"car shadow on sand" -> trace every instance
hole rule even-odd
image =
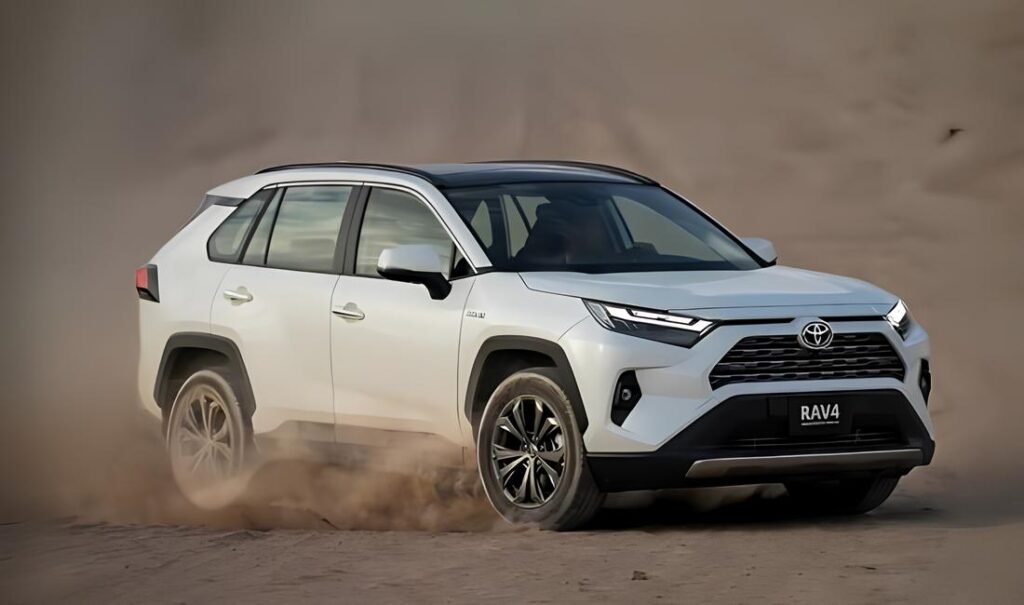
[[[726,530],[741,526],[745,529],[786,529],[802,525],[820,526],[824,524],[837,526],[896,523],[900,524],[949,525],[952,518],[946,513],[913,496],[895,496],[876,510],[864,515],[832,515],[822,514],[798,505],[779,485],[745,489],[725,488],[686,490],[660,495],[651,502],[649,497],[638,495],[636,504],[631,505],[627,496],[625,504],[602,510],[589,527],[592,531],[633,529],[652,532],[684,528],[690,529]]]

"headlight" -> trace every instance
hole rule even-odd
[[[903,339],[906,339],[911,327],[912,321],[908,308],[901,299],[896,304],[885,316],[886,321],[900,334]]]
[[[698,318],[662,312],[630,308],[591,301],[584,301],[589,311],[600,324],[609,330],[678,346],[690,347],[714,326],[713,322]]]

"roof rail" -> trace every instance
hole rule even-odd
[[[304,163],[288,164],[269,167],[259,170],[254,174],[260,174],[295,169],[338,168],[359,168],[376,169],[403,173],[419,177],[424,179],[431,183],[436,184],[433,176],[428,172],[412,167],[398,165],[354,162],[319,162],[317,163]]]
[[[656,185],[658,184],[655,180],[639,173],[615,166],[597,163],[581,161],[559,160],[487,160],[473,163],[484,164],[490,163],[556,165],[560,166],[586,168],[615,174],[636,180],[645,184]]]

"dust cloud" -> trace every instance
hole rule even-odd
[[[97,420],[95,413],[78,417],[72,426],[33,430],[24,428],[23,439],[11,438],[6,442],[18,459],[6,481],[17,489],[6,494],[0,518],[5,522],[63,518],[78,523],[116,523],[202,526],[223,529],[332,529],[482,531],[498,529],[498,519],[478,493],[476,475],[467,471],[417,466],[415,450],[382,452],[358,467],[345,467],[329,464],[295,442],[276,446],[274,456],[245,472],[243,493],[232,505],[215,510],[197,507],[184,497],[175,483],[166,460],[159,422],[141,410],[125,409]]]
[[[137,410],[134,373],[138,350],[132,274],[189,216],[206,189],[269,164],[314,160],[416,162],[507,158],[578,159],[618,164],[647,173],[694,199],[739,234],[773,238],[785,264],[856,276],[900,294],[933,336],[935,387],[931,405],[939,443],[934,466],[913,473],[898,491],[942,512],[956,526],[1024,523],[1024,447],[1019,360],[1024,250],[1024,7],[1013,1],[658,3],[566,2],[310,2],[300,5],[263,2],[170,3],[126,2],[5,3],[0,8],[2,91],[0,239],[5,333],[0,345],[1,514],[6,519],[70,516],[87,520],[247,527],[484,528],[494,521],[475,502],[439,495],[429,479],[369,478],[318,465],[266,469],[266,484],[292,494],[220,514],[201,513],[186,505],[170,484],[155,424]]]

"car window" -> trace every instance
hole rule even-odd
[[[277,193],[263,213],[247,246],[242,260],[243,264],[254,265],[262,265],[266,264],[267,248],[270,240],[271,230],[276,219],[277,212],[281,199],[281,190],[277,190]]]
[[[479,234],[481,244],[485,247],[490,248],[493,244],[493,229],[490,216],[490,211],[485,201],[480,201],[469,222],[475,233]]]
[[[352,191],[352,186],[307,186],[288,188],[281,199],[270,238],[266,263],[269,267],[319,272],[334,272],[335,260],[342,219]]]
[[[507,243],[507,253],[497,245],[484,248],[495,269],[517,271],[582,271],[590,273],[609,273],[639,271],[750,270],[761,266],[737,240],[687,202],[658,186],[642,184],[596,183],[568,183],[527,183],[467,188],[449,188],[444,192],[470,229],[483,240],[480,223],[462,209],[483,199],[501,198],[501,214],[491,216],[491,229],[495,243]]]
[[[545,197],[510,195],[503,195],[503,201],[508,228],[509,258],[513,258],[522,248],[530,231],[537,220],[537,214],[540,207],[549,203]]]
[[[508,245],[507,258],[513,258],[524,245],[530,228],[529,220],[524,207],[522,201],[510,195],[503,195],[502,201],[508,233]],[[535,218],[536,207],[532,209]]]
[[[357,275],[378,276],[377,268],[378,258],[383,250],[400,245],[425,244],[435,247],[445,267],[451,267],[454,245],[447,233],[433,213],[417,198],[409,193],[385,188],[373,188],[368,199],[358,240],[355,271]]]
[[[273,190],[263,190],[240,204],[235,210],[212,234],[207,245],[209,258],[214,261],[225,262],[237,262],[239,254],[252,225],[266,201],[273,195]]]
[[[657,254],[711,261],[721,261],[723,257],[680,224],[664,220],[663,216],[653,209],[635,200],[620,196],[614,196],[614,202],[622,220],[625,233],[623,238],[632,238],[626,246],[650,246]]]
[[[453,202],[453,207],[466,222],[470,225],[474,235],[489,255],[504,258],[508,256],[505,222],[503,205],[505,201],[499,196],[493,196],[488,198],[459,198],[457,204]],[[468,262],[464,262],[464,269],[468,268]],[[459,258],[455,264],[459,265]]]

